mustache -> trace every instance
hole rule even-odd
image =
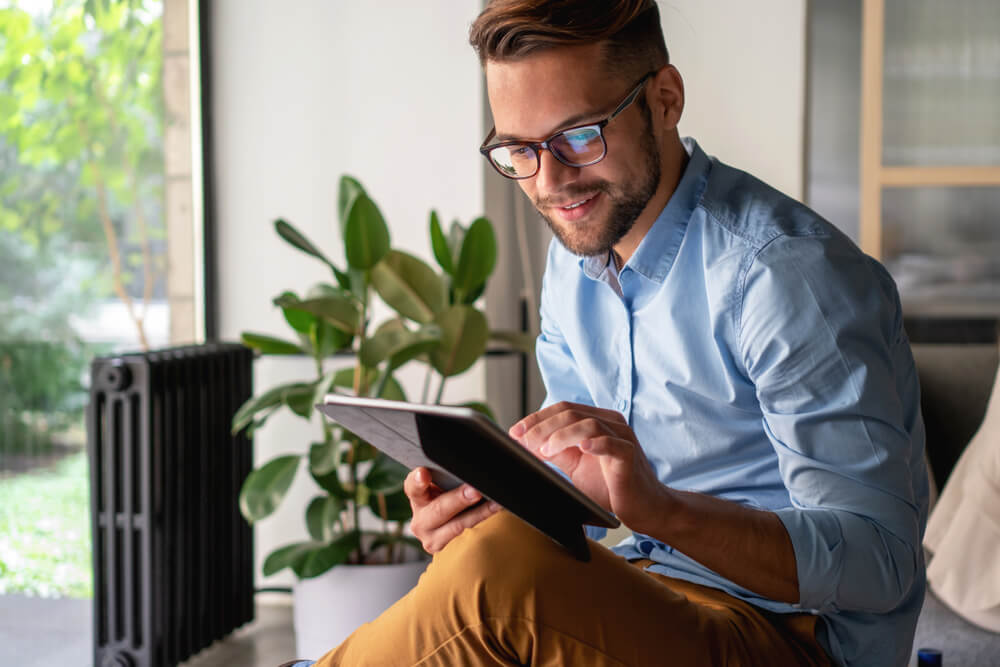
[[[574,197],[579,197],[592,196],[598,192],[608,194],[612,194],[612,188],[609,182],[601,180],[588,184],[572,184],[565,187],[554,193],[541,197],[534,197],[534,205],[540,209],[556,206]]]

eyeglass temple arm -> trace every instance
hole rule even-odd
[[[632,91],[618,106],[608,117],[605,121],[609,122],[613,119],[632,103],[641,91],[646,82],[653,76],[654,72],[649,72],[644,76]]]
[[[489,133],[486,137],[482,143],[480,147],[480,152],[484,152],[486,148],[490,142],[496,135],[496,131],[495,126],[491,128]]]

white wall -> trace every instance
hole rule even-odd
[[[803,171],[805,44],[805,0],[660,0],[660,13],[671,61],[678,67],[686,86],[686,106],[680,126],[682,134],[695,137],[707,153],[757,176],[790,196],[801,198],[803,190]]]
[[[436,208],[446,221],[456,217],[466,222],[483,212],[482,164],[477,148],[483,133],[481,114],[482,85],[478,63],[467,42],[468,26],[480,9],[477,0],[383,0],[377,3],[319,0],[221,0],[213,3],[212,56],[220,286],[220,334],[225,339],[236,339],[244,329],[286,336],[287,326],[270,299],[285,289],[302,291],[318,280],[333,281],[320,264],[289,248],[274,234],[272,223],[277,216],[287,218],[343,266],[336,219],[337,183],[342,172],[357,176],[375,199],[389,223],[393,244],[432,262],[427,226],[429,209]],[[303,510],[315,487],[302,468],[283,508],[257,525],[257,572],[264,556],[276,546],[305,537]],[[255,458],[260,463],[280,453],[307,451],[308,443],[318,439],[318,427],[284,415],[257,434]],[[265,359],[255,369],[256,389],[309,377],[312,370],[307,361]],[[450,381],[445,401],[486,397],[482,367]],[[266,582],[274,586],[292,581],[287,572]],[[419,157],[418,164],[403,164],[405,157]]]

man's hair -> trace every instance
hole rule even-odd
[[[636,78],[670,63],[663,35],[656,0],[491,0],[472,25],[470,31],[470,41],[483,65],[489,62],[515,61],[536,52],[552,48],[603,43],[604,64],[608,72],[620,74],[625,78]]]

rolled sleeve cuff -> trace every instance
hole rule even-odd
[[[835,611],[838,585],[843,565],[844,540],[839,521],[832,513],[822,510],[808,510],[791,507],[775,510],[789,535],[795,554],[800,598],[799,607],[821,611]]]
[[[923,576],[922,559],[912,543],[901,539],[873,520],[848,511],[828,509],[805,509],[792,507],[776,510],[792,541],[796,559],[801,607],[828,613],[842,610],[887,613],[903,602]]]

